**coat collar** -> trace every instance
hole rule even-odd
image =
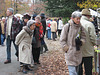
[[[73,20],[70,20],[70,25],[72,25],[76,27],[80,27],[82,25],[80,24],[75,24]]]
[[[86,16],[82,16],[81,19],[84,19],[89,21],[89,20]]]

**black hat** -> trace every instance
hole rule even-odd
[[[41,13],[40,16],[45,18],[45,14],[43,13]]]
[[[35,20],[35,18],[37,15],[38,14],[33,14],[33,15],[32,19]]]
[[[30,20],[31,18],[32,17],[28,14],[25,14],[23,18],[26,19]]]

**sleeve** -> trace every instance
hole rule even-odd
[[[25,33],[22,29],[21,31],[16,37],[15,44],[18,45],[19,45],[25,36]]]
[[[96,45],[96,36],[95,29],[92,23],[91,26],[88,27],[88,31],[91,43],[94,45],[92,46]]]
[[[56,32],[57,30],[57,22],[54,24],[56,24],[55,28],[56,26]]]
[[[84,28],[82,26],[81,31],[81,38],[82,44],[85,44],[86,40],[86,32]]]
[[[67,33],[68,29],[68,25],[65,25],[62,30],[60,38],[60,43],[62,47],[66,46],[67,44],[68,32]]]

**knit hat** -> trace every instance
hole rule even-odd
[[[91,16],[90,11],[89,9],[83,9],[82,11],[82,15],[87,15]]]
[[[33,24],[35,24],[35,21],[33,20],[29,20],[27,23],[28,28],[29,27]]]

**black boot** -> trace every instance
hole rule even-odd
[[[26,65],[23,65],[23,71],[21,71],[25,74],[27,74],[27,72]]]
[[[40,55],[41,54],[43,54],[43,46],[45,45],[41,45]]]
[[[34,71],[33,70],[29,68],[28,64],[26,67],[26,70],[30,71]]]
[[[45,43],[44,45],[45,51],[44,52],[48,51],[47,45]]]

